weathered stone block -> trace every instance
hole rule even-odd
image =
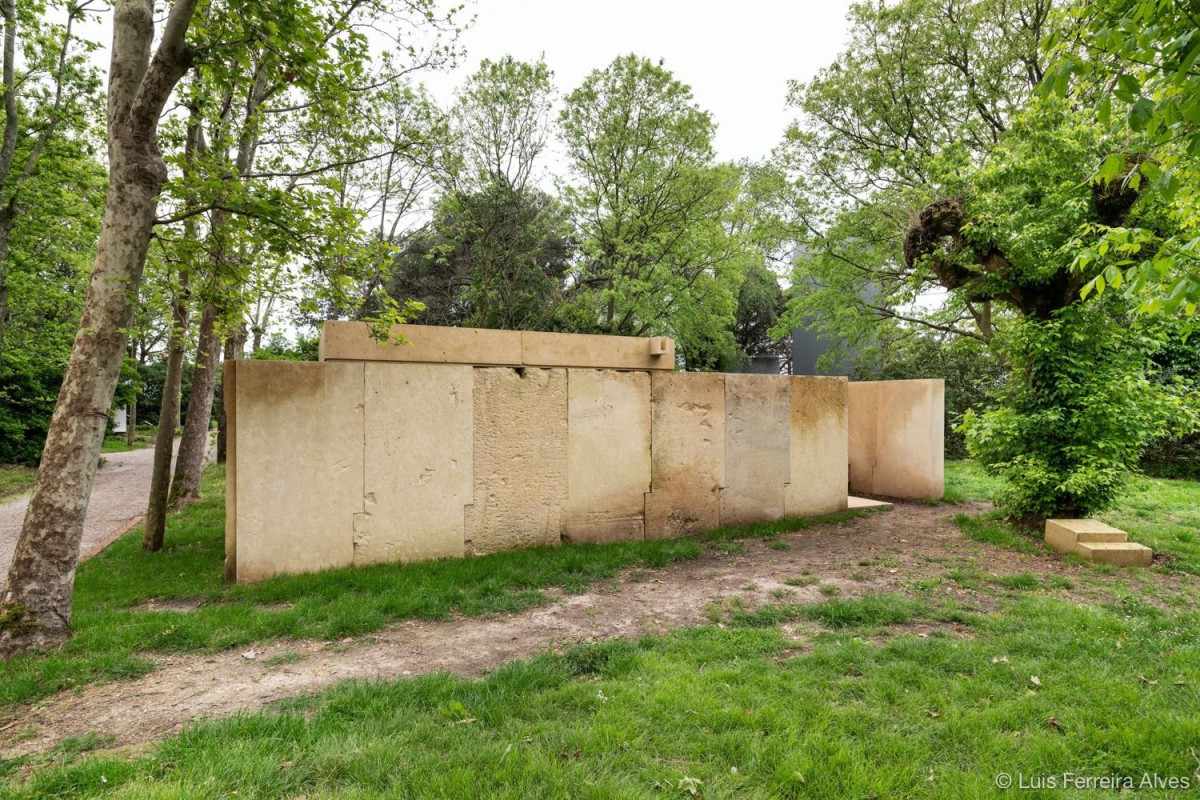
[[[911,499],[939,499],[944,494],[944,382],[940,380],[900,380],[850,383],[848,389],[850,492]]]
[[[789,437],[791,409],[788,376],[730,374],[725,376],[725,484],[721,496],[721,525],[739,525],[778,519],[784,515],[784,486],[790,482],[790,454]]]
[[[1148,566],[1152,563],[1153,551],[1149,548],[1137,543],[1127,542],[1079,542],[1076,546],[1076,553],[1088,560],[1120,566]]]
[[[674,365],[675,340],[662,337],[632,337],[513,331],[414,325],[397,326],[394,330],[395,339],[381,342],[373,337],[367,323],[331,321],[324,324],[320,346],[321,361],[382,361],[408,363],[448,363],[479,366],[515,366],[600,368],[628,370],[672,370]]]
[[[372,337],[370,325],[360,322],[327,321],[323,326],[320,347],[321,361],[373,361],[477,365],[522,365],[521,333],[516,331],[493,330],[404,324],[394,329],[395,340],[380,341]]]
[[[644,538],[645,493],[651,488],[651,398],[649,373],[605,370],[572,369],[567,371],[568,389],[568,496],[562,519],[563,534],[572,541],[617,541]]]
[[[526,331],[521,333],[523,363],[532,366],[594,368],[632,370],[674,370],[674,339],[551,333]]]
[[[353,562],[353,513],[363,507],[363,399],[364,365],[252,361],[234,363],[236,416],[235,515],[236,576],[239,581],[256,581],[281,573],[295,573],[349,565]]]
[[[460,556],[464,555],[464,510],[473,497],[473,367],[457,365],[367,363],[365,367],[365,487],[362,511],[355,516],[354,565]]]
[[[1045,522],[1045,540],[1055,551],[1065,553],[1076,552],[1076,545],[1080,542],[1125,542],[1128,536],[1125,532],[1098,521],[1086,519],[1050,519]]]
[[[846,509],[848,493],[847,379],[839,377],[794,376],[790,380],[790,480],[784,492],[784,512],[786,516],[812,516],[837,512]]]
[[[565,369],[540,369],[480,368],[475,370],[474,413],[473,504],[466,509],[467,552],[480,554],[536,545],[557,544],[561,541],[561,510],[567,498],[567,378]]]
[[[646,538],[673,538],[713,529],[720,526],[720,496],[725,477],[725,374],[657,372],[651,374],[652,412],[651,491],[645,496]]]

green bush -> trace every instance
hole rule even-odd
[[[63,368],[60,363],[43,358],[33,357],[29,353],[9,351],[0,367],[0,462],[36,466],[40,458],[50,419],[62,380]]]
[[[981,415],[968,411],[961,426],[971,455],[1007,481],[997,500],[1000,508],[1016,521],[1032,526],[1051,516],[1087,516],[1111,507],[1150,442],[1165,432],[1173,410],[1171,393],[1147,379],[1147,362],[1156,345],[1154,340],[1129,327],[1102,302],[1069,305],[1046,319],[1031,317],[1018,321],[1006,335],[1002,346],[1012,369],[1002,405]]]

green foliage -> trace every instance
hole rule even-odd
[[[1112,318],[1110,310],[1099,306],[1075,304],[1056,312],[1049,320],[1025,318],[1007,333],[1003,349],[1012,369],[1003,406],[981,414],[966,413],[962,427],[972,456],[1005,479],[1006,485],[997,498],[998,505],[1014,517],[1032,526],[1051,516],[1085,517],[1112,507],[1150,441],[1163,432],[1172,413],[1169,398],[1146,378],[1144,364],[1153,344]]]
[[[453,192],[445,194],[429,227],[415,238],[397,260],[386,290],[394,298],[415,298],[425,307],[418,319],[421,323],[518,330],[545,330],[557,327],[556,315],[563,298],[563,282],[573,254],[570,223],[561,205],[546,193],[530,188],[519,190],[500,180],[476,192]]]
[[[1043,91],[1063,95],[1099,95],[1097,117],[1121,137],[1123,147],[1096,159],[1093,179],[1099,189],[1112,193],[1139,191],[1155,194],[1168,206],[1169,225],[1100,226],[1081,231],[1077,244],[1080,267],[1103,260],[1104,272],[1092,278],[1088,288],[1099,293],[1124,285],[1139,298],[1141,313],[1193,315],[1200,303],[1200,196],[1197,192],[1200,145],[1200,44],[1195,5],[1181,0],[1097,0],[1073,5],[1063,11],[1064,29],[1074,33],[1051,38],[1055,61],[1044,82]]]
[[[453,164],[453,184],[456,190],[469,192],[486,192],[494,185],[504,186],[517,193],[524,192],[534,176],[535,162],[546,146],[552,128],[553,74],[542,59],[529,63],[506,56],[497,61],[484,59],[459,92],[451,113],[454,126],[453,149],[459,163]]]
[[[778,160],[793,181],[792,232],[799,245],[787,312],[776,333],[798,328],[815,329],[831,341],[843,341],[851,351],[874,346],[879,330],[897,322],[986,339],[1004,316],[984,302],[953,291],[940,303],[915,302],[944,287],[933,271],[905,264],[902,257],[904,234],[916,215],[931,200],[951,193],[938,184],[947,172],[968,171],[994,147],[1034,91],[1043,69],[1042,41],[1057,25],[1045,0],[973,0],[948,4],[931,0],[904,0],[894,3],[858,2],[849,9],[849,44],[836,60],[806,83],[791,82],[788,101],[800,114],[778,151]],[[940,174],[936,164],[951,152],[958,163]]]
[[[7,267],[11,301],[0,357],[0,463],[37,464],[79,320],[100,222],[106,183],[103,171],[94,154],[91,143],[84,134],[79,140],[63,141],[53,138],[39,161],[38,168],[21,187],[21,213],[14,219]]]
[[[695,104],[690,89],[659,64],[631,55],[618,57],[607,68],[593,72],[566,99],[560,127],[575,180],[566,188],[566,201],[577,223],[580,253],[571,284],[577,289],[564,318],[569,329],[623,335],[674,335],[687,362],[716,363],[737,353],[731,332],[739,288],[751,260],[760,257],[746,237],[733,232],[728,223],[738,206],[742,176],[740,168],[715,163],[712,142],[715,126],[710,115]]]
[[[297,336],[297,340],[294,344],[281,336],[277,335],[268,340],[266,344],[253,352],[250,357],[257,360],[308,361],[317,361],[319,356],[320,337]]]

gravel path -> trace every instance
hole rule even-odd
[[[152,447],[122,453],[105,454],[105,463],[97,472],[85,522],[81,550],[82,557],[92,556],[141,521],[147,506],[154,451]],[[0,505],[0,588],[2,588],[19,536],[29,498],[27,494]],[[176,439],[175,445],[176,451],[180,440]]]

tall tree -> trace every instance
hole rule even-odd
[[[556,315],[563,300],[564,282],[574,253],[571,223],[561,204],[543,192],[530,188],[515,190],[505,181],[498,181],[477,192],[456,191],[445,194],[430,225],[398,255],[387,290],[394,299],[418,299],[425,308],[417,319],[425,323],[519,330],[545,330],[557,327]]]
[[[356,208],[330,214],[329,178],[340,171],[385,159],[390,151],[376,112],[389,102],[403,102],[405,78],[411,71],[438,66],[454,53],[441,48],[436,35],[448,24],[431,0],[396,6],[365,0],[342,3],[317,2],[292,8],[286,17],[236,14],[208,22],[226,40],[244,43],[200,66],[188,87],[193,103],[201,109],[207,140],[198,160],[198,176],[181,190],[199,192],[204,216],[205,279],[192,285],[203,298],[191,395],[167,502],[176,508],[198,497],[202,466],[209,447],[209,424],[225,334],[235,339],[243,336],[245,295],[261,251],[273,262],[286,247],[295,257],[311,249],[308,238],[339,244],[347,229],[357,233],[362,212]],[[373,54],[369,41],[356,31],[360,26],[396,23],[392,44],[405,60]],[[321,54],[318,59],[289,62],[271,28],[283,29],[289,50]],[[407,38],[415,28],[433,31],[434,43],[421,48]],[[155,550],[161,543],[161,531],[147,529],[147,547]]]
[[[69,634],[74,573],[83,524],[109,412],[123,358],[136,295],[157,210],[157,197],[168,175],[157,142],[158,120],[175,86],[192,64],[193,52],[185,38],[196,7],[196,0],[176,0],[167,14],[155,49],[156,23],[150,0],[118,0],[113,7],[113,36],[108,95],[108,150],[109,182],[103,225],[78,335],[75,340],[49,430],[42,462],[0,603],[0,655],[61,643]]]
[[[3,340],[10,313],[10,252],[12,229],[25,204],[24,193],[55,139],[78,137],[93,123],[92,107],[100,85],[96,70],[87,63],[94,44],[78,37],[77,28],[93,5],[92,0],[69,0],[63,4],[4,0],[0,4],[4,20],[2,79],[4,95],[3,129],[0,133],[0,359],[3,355]],[[58,12],[66,17],[60,25],[51,21]]]
[[[777,156],[795,182],[794,237],[801,247],[785,327],[813,327],[853,345],[870,340],[880,322],[923,325],[941,332],[987,340],[996,333],[991,304],[941,292],[936,274],[907,266],[901,257],[908,224],[935,196],[937,157],[950,148],[958,151],[967,166],[981,163],[1037,88],[1046,71],[1045,43],[1054,30],[1053,0],[902,0],[898,3],[860,2],[851,6],[849,43],[836,61],[807,83],[791,83],[788,102],[800,112],[800,120],[789,129]],[[930,295],[940,295],[945,302],[928,303]]]
[[[683,349],[716,336],[725,347],[733,348],[731,328],[738,289],[751,251],[743,237],[731,234],[727,221],[740,193],[740,172],[737,167],[715,163],[712,142],[715,126],[710,115],[695,104],[690,90],[661,65],[629,54],[592,73],[567,97],[560,126],[573,174],[565,198],[577,221],[581,257],[571,280],[575,294],[567,323],[575,329],[627,335],[674,334]]]
[[[469,192],[477,192],[495,184],[504,184],[519,193],[529,186],[534,177],[538,159],[546,147],[553,125],[553,74],[543,60],[525,63],[507,55],[498,61],[484,60],[459,91],[451,113],[455,137],[454,153],[458,161],[452,174],[454,187]]]

